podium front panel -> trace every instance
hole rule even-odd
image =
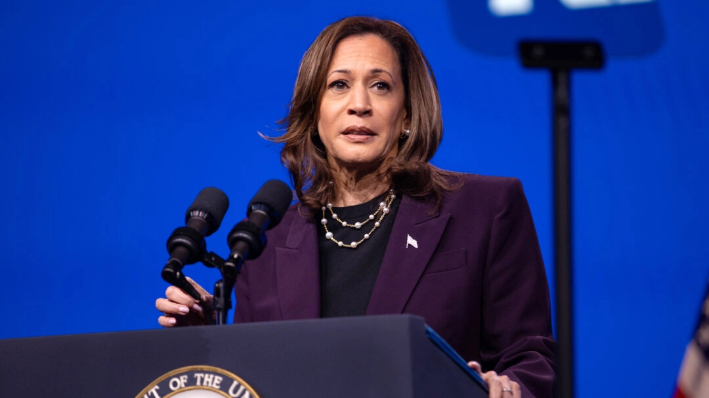
[[[380,316],[256,323],[225,326],[189,327],[170,329],[0,340],[0,397],[28,397],[32,396],[126,398],[135,397],[155,380],[179,368],[191,366],[212,366],[233,373],[249,385],[262,398],[285,397],[426,397],[437,396],[474,398],[487,396],[471,378],[426,337],[424,321],[419,317],[404,315]],[[146,398],[155,398],[178,394],[164,387],[148,394]]]

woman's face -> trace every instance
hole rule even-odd
[[[321,97],[318,121],[318,133],[326,148],[329,164],[337,170],[346,169],[370,172],[379,167],[386,158],[395,156],[398,152],[398,139],[404,128],[406,113],[404,106],[404,86],[397,54],[390,44],[373,33],[361,36],[351,36],[342,40],[337,46],[328,70],[325,93]]]

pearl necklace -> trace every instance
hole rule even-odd
[[[332,203],[328,203],[322,207],[323,217],[321,221],[326,232],[325,237],[341,247],[345,247],[355,249],[366,240],[370,238],[371,234],[380,226],[383,219],[390,211],[391,205],[396,197],[392,188],[390,189],[386,199],[380,202],[376,211],[368,216],[368,218],[361,222],[350,223],[339,219],[337,214],[332,211]],[[333,233],[328,230],[327,226],[326,209],[330,211],[332,219],[336,220],[344,227],[359,229],[370,221],[376,220],[371,230],[367,233],[365,233],[362,239],[356,242],[354,241],[349,244],[347,244],[334,238]]]

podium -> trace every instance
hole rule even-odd
[[[12,398],[41,396],[62,397],[142,398],[187,397],[254,397],[269,398],[292,397],[452,397],[481,398],[488,397],[482,382],[452,358],[430,338],[422,318],[408,315],[377,316],[255,323],[226,326],[189,327],[170,329],[0,340],[0,397]]]

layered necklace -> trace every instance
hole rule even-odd
[[[390,213],[390,207],[396,197],[393,189],[390,189],[386,195],[379,204],[378,208],[363,221],[351,223],[340,219],[337,214],[332,211],[332,203],[328,203],[322,207],[323,218],[321,220],[326,233],[325,237],[338,245],[337,246],[355,249],[365,241],[369,239],[373,232],[380,227],[382,221],[386,215]],[[360,229],[372,220],[374,223],[371,229],[358,241],[353,241],[348,244],[336,239],[333,233],[328,230],[327,226],[328,220],[325,213],[329,209],[332,219],[338,222],[344,227]]]

